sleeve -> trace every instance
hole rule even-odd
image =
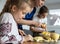
[[[1,19],[0,24],[0,36],[2,36],[1,41],[4,42],[8,40],[9,40],[8,35],[7,37],[8,33],[12,32],[11,31],[11,23],[9,23],[9,19],[4,13],[0,18],[1,18],[0,21]]]
[[[7,23],[9,20],[9,16],[5,14],[1,15],[1,16],[0,20],[1,18],[0,24]]]
[[[3,34],[4,33],[6,33],[6,35],[10,36],[14,35],[17,41],[22,41],[22,39],[23,37],[19,35],[17,25],[12,15],[10,14],[3,14],[1,18],[3,18],[1,20],[1,24],[3,24],[2,27],[3,30],[4,29]],[[3,26],[5,27],[3,28]],[[2,37],[4,38],[6,37]],[[3,40],[5,39],[1,39]],[[8,30],[8,31],[7,32],[7,30]],[[6,39],[5,40],[6,42]]]
[[[6,35],[11,32],[12,23],[9,23],[9,19],[4,13],[1,17],[0,28],[0,33],[1,31],[2,35]]]

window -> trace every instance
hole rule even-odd
[[[49,10],[48,20],[47,18],[48,21],[47,20],[48,23],[48,25],[55,26],[60,26],[60,9],[51,9],[53,10]]]

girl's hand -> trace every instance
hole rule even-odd
[[[47,24],[43,23],[41,24],[41,28],[42,28],[46,29],[46,25]]]
[[[27,35],[25,36],[24,37],[24,42],[29,41],[33,41],[33,37],[31,35]]]
[[[29,34],[30,35],[27,35],[30,41],[33,41],[33,37]]]
[[[45,29],[45,31],[47,31],[46,24],[44,23],[42,23],[41,28]]]
[[[21,36],[22,36],[26,35],[24,31],[19,29],[19,32]]]

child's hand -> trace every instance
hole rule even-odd
[[[25,35],[26,35],[23,30],[20,30],[19,28],[19,32],[22,36]]]
[[[27,35],[25,36],[24,37],[24,42],[29,41],[33,41],[33,37],[31,35]]]
[[[28,35],[29,41],[33,41],[33,38],[30,34]]]
[[[43,23],[41,24],[41,28],[46,29],[46,25],[47,24]]]

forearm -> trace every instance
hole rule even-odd
[[[20,24],[29,25],[33,25],[38,27],[39,24],[37,24],[39,23],[31,20],[27,20],[21,19],[16,23]]]
[[[30,30],[34,32],[43,32],[44,30],[42,28],[42,30],[35,28],[30,27]]]

